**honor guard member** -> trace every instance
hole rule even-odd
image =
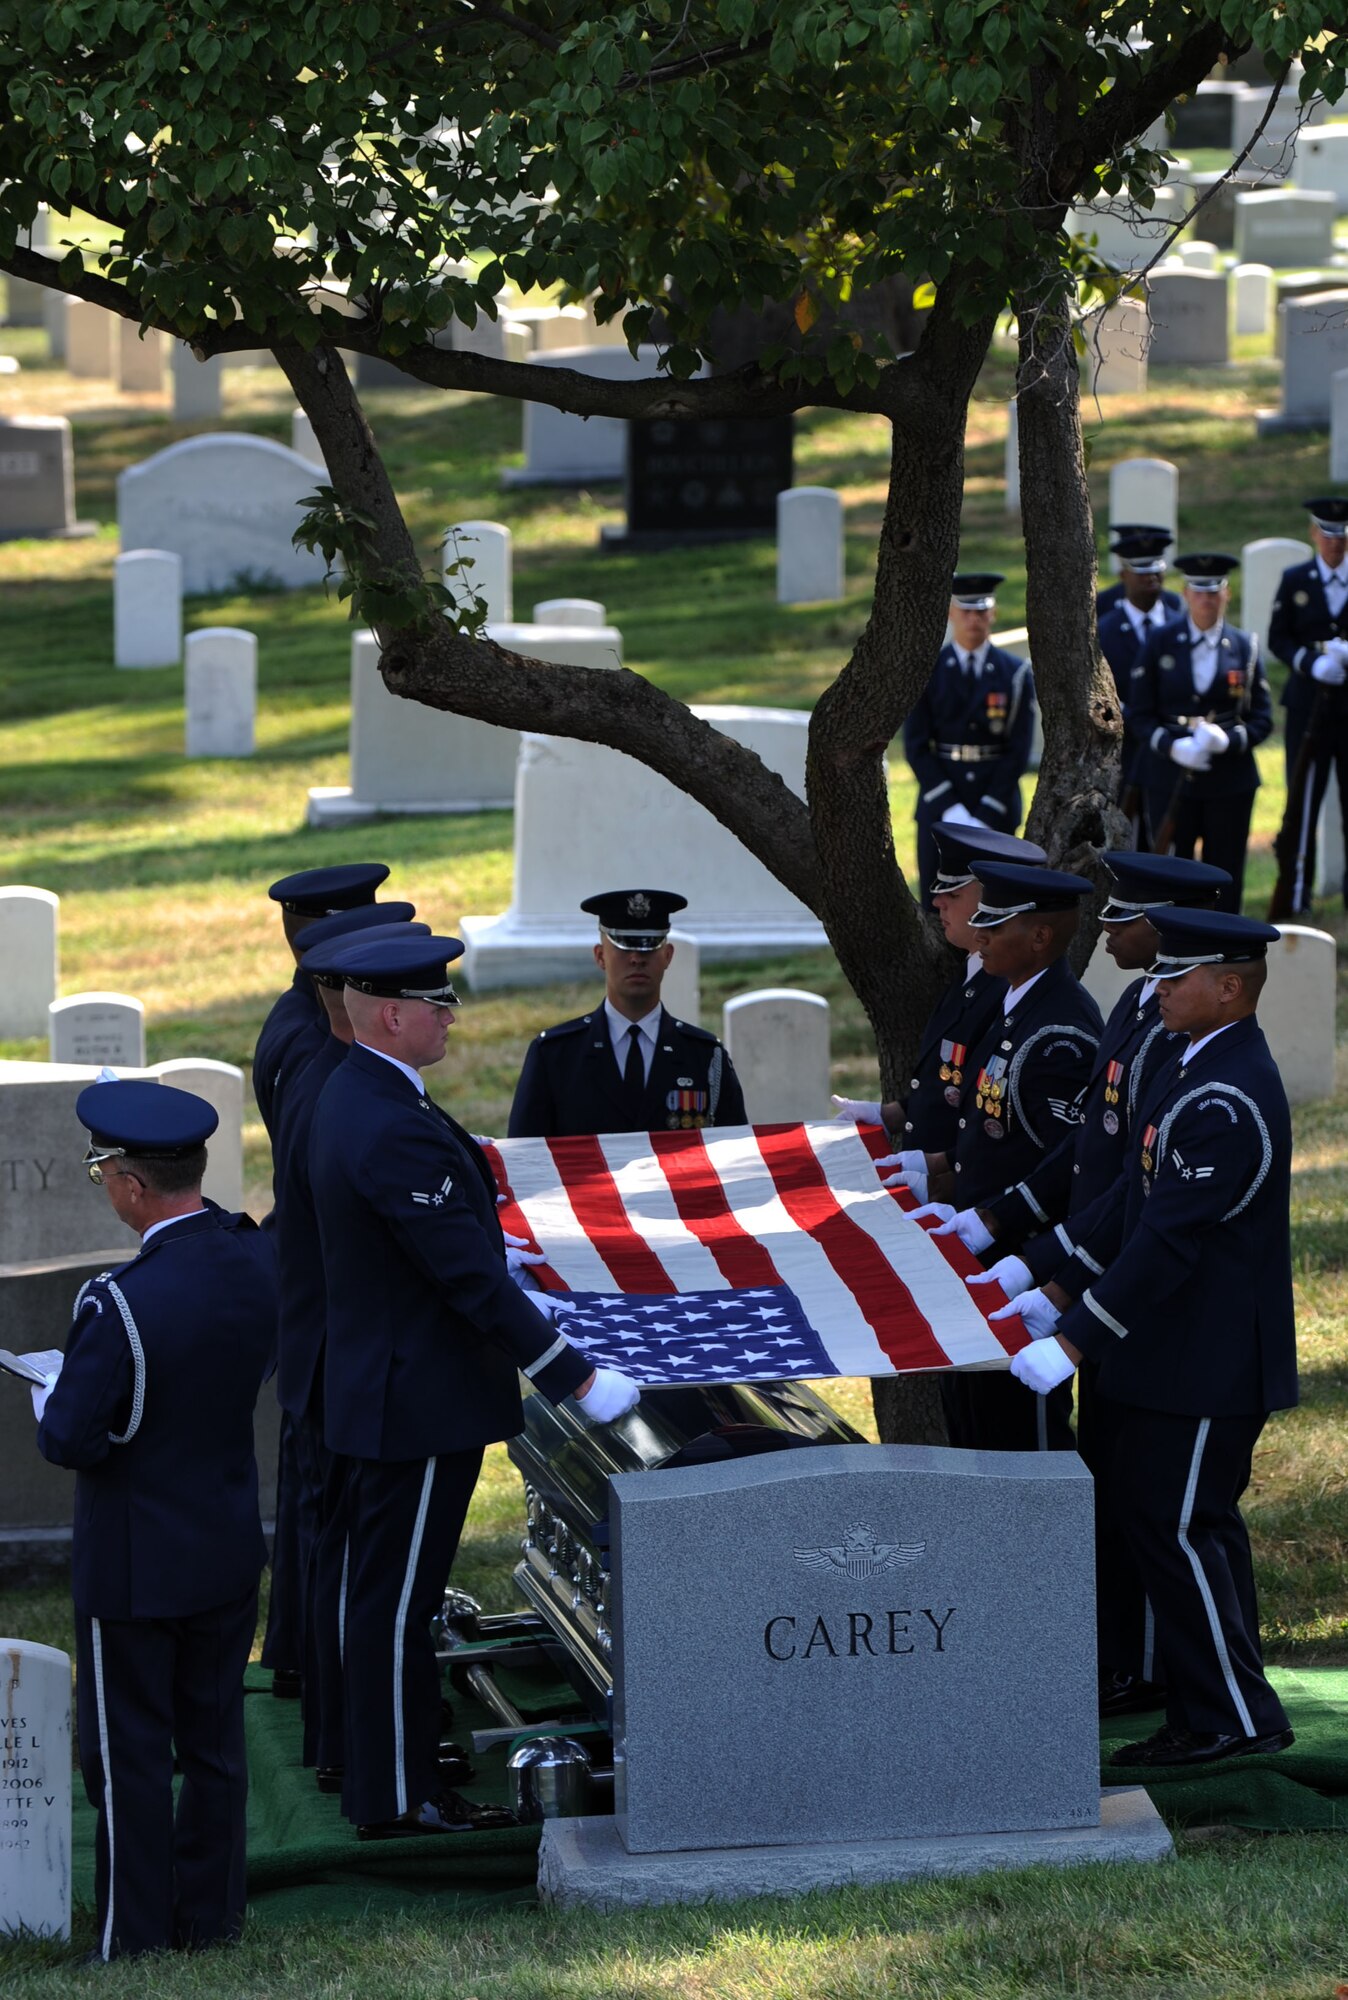
[[[260,1032],[253,1057],[253,1092],[270,1137],[272,1122],[273,1100],[282,1061],[291,1043],[300,1034],[317,1047],[325,1030],[321,1009],[309,980],[299,970],[298,961],[304,947],[298,940],[311,923],[337,912],[374,903],[376,889],[389,875],[386,864],[363,863],[301,871],[274,882],[268,890],[269,899],[280,904],[284,933],[297,965],[289,988],[274,1002]]]
[[[85,1163],[119,1219],[142,1237],[138,1255],[87,1283],[78,1297],[62,1367],[50,1390],[35,1390],[39,1449],[49,1461],[76,1470],[72,1558],[80,1761],[88,1797],[97,1813],[95,1880],[99,1954],[103,1959],[236,1940],[244,1921],[246,1767],[242,1681],[256,1627],[259,1576],[265,1561],[253,1433],[254,1408],[275,1335],[276,1293],[271,1244],[247,1216],[225,1213],[200,1192],[216,1111],[200,1097],[155,1083],[113,1080],[83,1089],[75,1112],[92,1136]],[[175,1809],[175,1757],[182,1776]]]
[[[318,920],[307,929],[300,969],[314,986],[328,1030],[311,1059],[291,1078],[279,1100],[275,1147],[273,1227],[279,1294],[276,1394],[293,1440],[293,1534],[290,1547],[278,1542],[273,1568],[273,1592],[279,1571],[292,1562],[294,1571],[283,1576],[286,1590],[293,1595],[302,1666],[306,1763],[324,1762],[318,1755],[319,1712],[311,1621],[316,1544],[324,1514],[333,1501],[331,1462],[323,1441],[323,1348],[326,1330],[326,1276],[308,1172],[310,1126],[319,1093],[351,1042],[352,1030],[343,999],[344,979],[325,972],[332,953],[358,936],[369,943],[386,937],[430,936],[430,926],[406,921],[376,925],[368,921],[382,910],[410,905],[368,905]],[[340,1718],[332,1763],[340,1764]]]
[[[1117,1251],[1122,1214],[1122,1187],[1134,1110],[1151,1077],[1178,1053],[1178,1042],[1159,1019],[1158,980],[1139,976],[1122,993],[1106,1024],[1088,1082],[1078,1102],[1079,1125],[1023,1181],[976,1209],[965,1209],[934,1233],[957,1235],[974,1254],[1009,1251],[970,1284],[999,1283],[1015,1310],[1028,1290],[1053,1280],[1077,1297]],[[1150,1613],[1107,1486],[1113,1451],[1109,1404],[1095,1394],[1095,1370],[1083,1363],[1077,1389],[1077,1445],[1096,1480],[1096,1568],[1101,1714],[1116,1715],[1157,1707],[1163,1695]],[[1230,878],[1203,863],[1121,850],[1100,857],[1112,894],[1101,916],[1106,954],[1123,970],[1143,971],[1156,958],[1157,936],[1146,914],[1157,906],[1208,907]]]
[[[324,1383],[326,1444],[348,1460],[349,1553],[344,1632],[346,1727],[343,1809],[365,1838],[452,1833],[503,1824],[509,1814],[465,1801],[446,1788],[438,1763],[442,1699],[430,1622],[443,1595],[486,1445],[515,1436],[523,1425],[519,1372],[554,1401],[575,1394],[584,1413],[603,1423],[636,1403],[637,1386],[616,1370],[596,1369],[554,1327],[541,1295],[523,1291],[508,1270],[491,1167],[477,1142],[428,1096],[419,1072],[442,1060],[456,999],[446,968],[464,949],[456,938],[434,937],[349,945],[332,963],[343,975],[355,1040],[319,1097],[311,1133],[310,1176],[327,1270],[328,1315]]]
[[[1260,782],[1254,750],[1270,733],[1273,720],[1271,698],[1256,636],[1225,624],[1229,572],[1237,566],[1235,557],[1213,553],[1179,557],[1174,566],[1185,576],[1185,614],[1148,636],[1132,672],[1132,695],[1125,714],[1126,729],[1147,744],[1143,797],[1151,846],[1190,858],[1201,840],[1204,861],[1229,873],[1232,887],[1222,892],[1220,907],[1239,908],[1254,794]]]
[[[943,994],[926,1025],[906,1098],[882,1104],[834,1096],[839,1118],[884,1126],[888,1134],[898,1136],[902,1150],[893,1157],[909,1174],[909,1182],[925,1201],[925,1154],[954,1150],[959,1105],[969,1053],[978,1044],[999,1011],[1005,983],[989,975],[982,966],[979,934],[969,927],[982,892],[973,871],[974,858],[1011,860],[1023,866],[1043,866],[1048,856],[1033,842],[979,828],[940,824],[933,831],[939,869],[930,886],[931,900],[948,945],[965,955],[964,967]]]
[[[1288,787],[1290,793],[1303,744],[1310,733],[1310,781],[1304,788],[1298,859],[1301,892],[1294,906],[1299,910],[1310,908],[1314,881],[1316,830],[1331,770],[1338,771],[1340,802],[1348,840],[1348,599],[1348,497],[1322,496],[1306,501],[1315,553],[1310,561],[1290,567],[1282,575],[1271,611],[1268,640],[1270,652],[1290,668],[1282,699],[1286,709],[1285,750]],[[1325,885],[1336,893],[1345,885]]]
[[[1290,1232],[1291,1121],[1282,1083],[1255,1014],[1274,928],[1224,912],[1157,909],[1150,918],[1161,939],[1156,964],[1162,1020],[1184,1040],[1177,1067],[1167,1067],[1144,1092],[1130,1139],[1122,1247],[1059,1322],[1013,1359],[1013,1375],[1037,1391],[1067,1380],[1083,1356],[1098,1366],[1098,1395],[1115,1405],[1112,1489],[1154,1617],[1167,1683],[1166,1724],[1149,1739],[1122,1747],[1110,1761],[1127,1766],[1185,1766],[1282,1749],[1293,1741],[1285,1712],[1264,1675],[1251,1555],[1238,1503],[1249,1482],[1253,1450],[1269,1414],[1297,1402]]]
[[[959,1208],[980,1206],[1030,1173],[1078,1123],[1078,1098],[1091,1073],[1102,1026],[1100,1012],[1065,960],[1078,926],[1081,900],[1093,886],[1086,878],[1054,870],[976,859],[981,901],[970,923],[980,936],[985,971],[1005,983],[997,1016],[969,1058],[960,1100],[954,1149],[926,1158],[926,1185],[939,1199],[916,1213],[949,1223]],[[1007,1375],[943,1375],[940,1387],[952,1444],[989,1449],[1072,1449],[1069,1393],[1028,1407]],[[913,1184],[913,1177],[901,1167],[886,1185]]]
[[[594,958],[606,981],[602,1007],[543,1031],[529,1046],[517,1085],[507,1128],[510,1137],[543,1137],[742,1125],[748,1121],[742,1091],[727,1051],[710,1031],[675,1019],[661,1004],[660,988],[675,948],[667,941],[671,915],[686,907],[686,898],[660,889],[610,891],[587,898],[579,907],[599,921]]]
[[[1114,535],[1114,552],[1121,564],[1119,596],[1097,615],[1099,646],[1113,677],[1121,711],[1126,707],[1131,695],[1131,672],[1146,638],[1184,608],[1175,593],[1163,590],[1169,534],[1164,530],[1131,529]],[[1133,824],[1135,844],[1146,845],[1141,809],[1147,746],[1133,734],[1125,733],[1120,770],[1120,805]]]
[[[989,643],[997,588],[1004,579],[1001,574],[965,572],[954,576],[950,614],[952,642],[942,647],[930,678],[904,725],[904,750],[918,783],[917,824],[919,878],[926,884],[938,873],[932,830],[942,819],[1013,834],[1023,817],[1019,781],[1026,768],[1034,737],[1034,681],[1028,661]]]
[[[281,1108],[286,1091],[327,1039],[327,1019],[312,983],[298,961],[319,928],[340,920],[350,930],[413,919],[416,907],[406,902],[374,903],[374,890],[389,874],[384,864],[355,864],[283,878],[269,893],[281,902],[296,969],[292,985],[275,1005],[261,1033],[254,1059],[254,1088],[273,1147],[275,1193]],[[270,1589],[261,1663],[273,1671],[273,1693],[288,1699],[301,1695],[305,1653],[301,1609],[304,1569],[300,1547],[302,1515],[313,1505],[308,1476],[298,1462],[293,1420],[282,1398]],[[315,913],[320,897],[336,906],[325,913]]]
[[[1121,559],[1120,579],[1097,593],[1096,602],[1097,620],[1101,619],[1127,597],[1121,543],[1135,537],[1146,537],[1159,544],[1158,553],[1165,555],[1174,539],[1169,529],[1160,525],[1129,522],[1109,525],[1110,553]],[[1171,589],[1162,586],[1159,592],[1160,602],[1165,606],[1168,616],[1173,617],[1183,609],[1182,598]]]

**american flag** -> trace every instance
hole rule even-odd
[[[990,1325],[988,1315],[1007,1302],[997,1285],[968,1288],[963,1278],[980,1267],[954,1236],[933,1238],[909,1217],[913,1196],[884,1187],[873,1161],[889,1148],[879,1129],[819,1121],[815,1123],[495,1142],[488,1150],[504,1201],[502,1226],[548,1258],[532,1275],[556,1308],[558,1327],[597,1364],[615,1366],[647,1384],[887,1375],[924,1370],[1004,1368],[1029,1337],[1019,1318]]]

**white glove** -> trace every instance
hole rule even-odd
[[[610,1422],[634,1408],[639,1401],[640,1391],[638,1384],[619,1370],[601,1366],[596,1369],[594,1380],[589,1390],[575,1399],[587,1416],[597,1423]]]
[[[926,1156],[922,1150],[906,1150],[896,1152],[878,1159],[874,1163],[877,1170],[890,1169],[898,1169],[899,1177],[906,1178],[914,1173],[925,1176],[927,1171]],[[895,1182],[886,1182],[886,1185],[893,1185]]]
[[[899,1174],[888,1177],[881,1184],[889,1188],[905,1188],[913,1194],[919,1203],[926,1203],[928,1188],[928,1175],[914,1171],[906,1174]]]
[[[987,823],[974,815],[961,803],[955,803],[942,814],[940,823],[952,825],[986,829]]]
[[[987,1270],[967,1276],[965,1281],[970,1287],[997,1282],[1009,1300],[1029,1289],[1033,1284],[1032,1274],[1027,1264],[1017,1256],[1008,1254]]]
[[[943,1221],[942,1226],[929,1232],[936,1236],[954,1235],[976,1256],[991,1246],[994,1239],[974,1209],[953,1212],[949,1218]]]
[[[1075,1366],[1058,1340],[1053,1336],[1036,1339],[1011,1359],[1010,1372],[1018,1380],[1037,1394],[1045,1394],[1069,1379],[1075,1371]]]
[[[30,1384],[30,1393],[36,1421],[42,1421],[49,1396],[60,1374],[58,1369],[47,1373],[43,1384]]]
[[[1348,667],[1348,639],[1336,637],[1324,642],[1322,650]]]
[[[532,1252],[528,1246],[528,1240],[516,1237],[507,1232],[503,1232],[503,1238],[506,1249],[506,1262],[508,1272],[513,1276],[522,1268],[544,1264],[548,1261],[545,1254]]]
[[[909,1220],[920,1222],[933,1217],[942,1225],[948,1225],[953,1219],[956,1212],[953,1204],[940,1202],[931,1202],[909,1212]],[[930,1234],[949,1233],[943,1227],[926,1232]]]
[[[1316,682],[1331,686],[1342,686],[1348,678],[1348,667],[1339,653],[1327,651],[1316,658],[1312,665],[1311,676]]]
[[[1061,1312],[1050,1303],[1040,1288],[1036,1287],[1016,1294],[1007,1306],[989,1315],[990,1321],[1019,1316],[1031,1334],[1038,1338],[1052,1334],[1061,1316]]]
[[[883,1125],[882,1108],[878,1102],[852,1099],[834,1094],[831,1100],[840,1107],[835,1116],[835,1122],[855,1121],[859,1124]]]
[[[1200,719],[1195,729],[1193,740],[1196,744],[1207,749],[1210,755],[1220,755],[1229,749],[1230,741],[1228,733],[1219,726],[1205,719]]]
[[[1178,737],[1171,745],[1169,753],[1171,760],[1186,770],[1197,771],[1207,771],[1211,764],[1211,750],[1193,736]]]

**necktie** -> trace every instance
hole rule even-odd
[[[645,1071],[641,1045],[641,1032],[638,1024],[632,1023],[627,1032],[628,1045],[624,1065],[624,1087],[629,1098],[634,1102],[638,1101],[644,1093],[645,1081]]]

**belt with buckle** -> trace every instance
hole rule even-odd
[[[1003,747],[994,745],[949,744],[937,744],[934,751],[944,760],[962,763],[979,763],[999,758],[1005,754]]]

